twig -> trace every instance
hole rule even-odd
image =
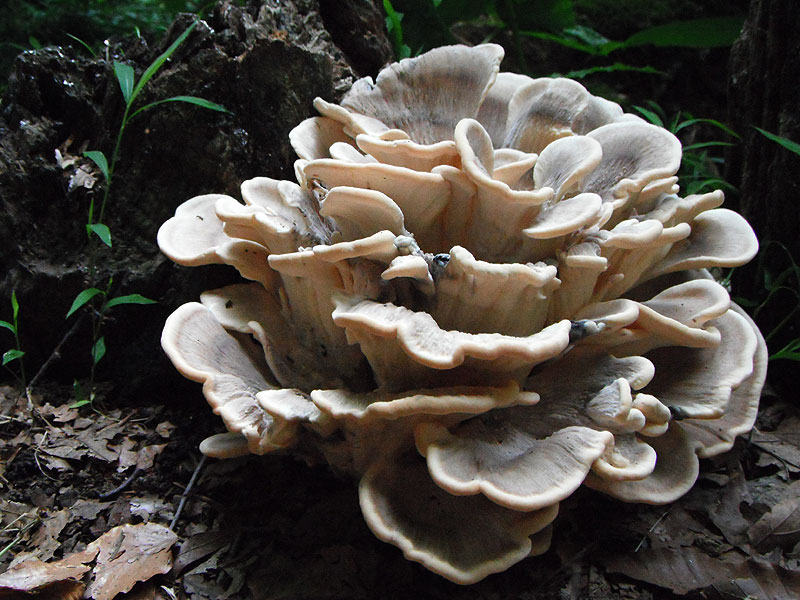
[[[118,486],[112,490],[99,495],[99,500],[105,500],[112,497],[125,490],[132,482],[138,475],[142,470],[137,466],[131,474]]]
[[[22,541],[26,533],[35,525],[41,522],[41,519],[37,517],[29,523],[20,529],[16,537],[0,551],[0,559],[17,544]]]
[[[35,385],[46,370],[53,362],[61,357],[61,350],[65,342],[75,333],[82,322],[85,315],[83,312],[70,329],[64,336],[53,351],[50,356],[40,368],[28,384],[28,391],[35,386]]]
[[[170,524],[169,529],[174,531],[174,529],[179,519],[184,507],[189,494],[195,482],[207,459],[207,455],[203,455],[201,459],[198,463],[185,489],[184,490],[174,517]]]
[[[658,525],[668,514],[672,508],[669,508],[657,519],[649,529],[647,533],[651,533]],[[639,551],[647,539],[647,534],[641,540],[633,552],[635,553]]]

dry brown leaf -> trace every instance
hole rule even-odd
[[[97,549],[88,547],[82,552],[73,554],[64,559],[55,562],[47,563],[34,559],[29,560],[10,568],[0,576],[0,598],[13,598],[23,593],[33,593],[46,590],[51,590],[53,585],[57,589],[63,589],[71,594],[80,589],[79,598],[85,586],[80,580],[84,574],[90,570],[89,564],[94,558],[97,553]],[[75,598],[76,596],[65,595],[65,598]]]
[[[165,449],[167,444],[160,444],[158,445],[151,445],[142,447],[138,454],[136,465],[140,470],[147,470],[152,468],[154,463],[155,457],[159,455]]]
[[[119,445],[111,447],[119,453],[119,462],[117,468],[117,472],[121,472],[132,466],[136,465],[138,457],[138,453],[135,449],[137,443],[129,437],[125,436]]]
[[[770,456],[780,461],[781,465],[794,472],[800,470],[800,418],[793,416],[783,419],[776,431],[764,432],[753,430],[751,438],[751,442]]]
[[[731,580],[728,584],[722,584],[715,586],[716,590],[725,596],[729,595],[735,598],[748,598],[752,600],[782,600],[800,597],[800,572],[788,570],[780,566],[762,560],[750,559],[740,567],[736,578]]]
[[[97,600],[110,600],[118,594],[129,591],[138,581],[145,581],[157,574],[164,574],[170,570],[172,563],[171,547],[176,543],[177,537],[169,528],[153,523],[133,525],[122,525],[111,530],[89,545],[98,548],[97,563],[92,575],[92,580],[86,592],[87,597]]]
[[[624,553],[608,557],[603,560],[604,566],[610,571],[623,574],[634,579],[669,589],[678,594],[685,594],[693,590],[704,589],[713,585],[722,584],[736,577],[736,565],[724,560],[712,558],[691,546],[677,549],[657,548],[648,548],[635,553]]]
[[[90,499],[78,499],[70,508],[70,512],[77,518],[88,520],[94,520],[101,511],[111,506],[113,502],[102,502]]]
[[[50,403],[45,403],[39,410],[42,415],[46,417],[51,417],[53,422],[62,423],[66,423],[75,420],[79,415],[78,409],[73,407],[70,403],[66,403],[54,408]]]
[[[163,421],[156,426],[155,430],[161,437],[166,439],[170,437],[172,432],[176,426],[169,421]]]
[[[173,574],[177,576],[188,567],[197,562],[213,554],[232,541],[234,536],[233,532],[229,531],[220,531],[216,530],[198,534],[191,537],[181,544],[173,569]]]
[[[760,552],[766,552],[777,546],[789,551],[800,539],[800,481],[789,486],[785,499],[774,506],[753,525],[748,534],[751,544]]]
[[[729,543],[738,546],[747,552],[748,532],[751,524],[742,514],[740,508],[743,503],[752,504],[752,497],[745,483],[745,478],[738,464],[730,477],[725,487],[721,492],[719,499],[710,509],[708,513],[711,520],[724,536]]]
[[[35,549],[33,553],[34,557],[42,561],[50,560],[60,545],[58,538],[60,534],[70,521],[70,511],[67,509],[63,509],[52,514],[49,514],[42,519],[42,524],[31,539],[31,544]],[[15,560],[12,565],[21,561]]]

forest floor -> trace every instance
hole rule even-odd
[[[0,571],[0,599],[132,599],[251,600],[409,598],[534,599],[624,599],[713,598],[786,599],[800,597],[800,417],[796,409],[765,392],[757,428],[729,453],[703,463],[699,480],[691,492],[670,506],[628,505],[584,489],[562,504],[550,551],[469,587],[459,587],[404,559],[399,550],[376,539],[362,521],[354,482],[337,477],[324,467],[301,464],[287,456],[250,457],[225,461],[200,458],[198,442],[221,427],[202,400],[199,388],[195,399],[151,398],[140,406],[115,406],[111,396],[79,409],[71,408],[70,390],[53,386],[27,399],[16,388],[0,388]]]

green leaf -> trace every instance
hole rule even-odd
[[[102,290],[95,288],[88,288],[77,295],[65,318],[69,318],[74,312],[83,306],[93,298],[99,294],[106,294]]]
[[[101,171],[107,183],[108,183],[110,178],[108,162],[103,152],[99,151],[85,151],[82,155],[92,160],[98,167]]]
[[[652,123],[660,127],[664,127],[664,123],[660,116],[653,111],[640,106],[634,106],[633,108],[638,111],[643,115]]]
[[[19,305],[15,290],[12,290],[11,300],[13,315],[13,319],[16,323],[18,317],[19,311]]]
[[[16,335],[16,327],[10,323],[4,320],[0,320],[0,327],[6,328],[7,329],[12,332],[12,334]]]
[[[663,74],[663,72],[654,68],[649,66],[641,67],[619,63],[615,63],[611,65],[597,66],[581,70],[571,71],[563,76],[575,79],[581,79],[591,74],[598,73],[617,72],[621,71],[632,72],[637,72],[651,74]]]
[[[633,35],[623,42],[623,47],[630,47],[646,45],[654,45],[658,47],[676,47],[699,48],[726,47],[732,45],[741,31],[745,19],[741,16],[730,16],[728,17],[716,17],[677,22],[667,24],[646,29]]]
[[[134,69],[129,65],[114,60],[114,68],[115,74],[120,86],[125,102],[129,105],[132,100],[132,94],[134,87],[134,79],[135,81]]]
[[[69,408],[78,408],[86,405],[91,403],[91,399],[83,398],[85,399],[78,400],[73,403],[69,405]]]
[[[131,95],[129,103],[132,103],[149,81],[163,65],[175,51],[186,39],[199,21],[194,21],[167,49],[167,50],[158,57],[144,72],[134,88]]]
[[[518,33],[522,36],[535,38],[554,42],[569,48],[593,55],[597,55],[601,53],[593,46],[571,38],[546,32],[530,31],[525,30]]]
[[[105,244],[109,247],[112,247],[112,243],[110,229],[106,225],[99,223],[95,223],[93,224],[87,224],[86,226],[87,232],[90,237],[92,233],[96,234],[101,240]]]
[[[100,337],[94,344],[91,350],[91,354],[94,365],[98,364],[101,359],[105,356],[106,350],[105,342],[104,337]]]
[[[730,135],[740,139],[742,137],[726,125],[714,119],[702,118],[692,118],[678,124],[674,129],[673,133],[676,133],[686,127],[697,124],[708,124],[718,128]]]
[[[2,365],[4,366],[13,361],[14,360],[20,359],[26,354],[22,351],[17,349],[10,349],[3,354]]]
[[[81,39],[76,36],[69,33],[65,33],[65,35],[82,45],[86,50],[88,50],[92,57],[96,58],[97,54],[91,47],[91,46]]]
[[[688,152],[709,147],[720,147],[733,146],[734,144],[729,142],[715,141],[711,141],[707,142],[703,142],[689,145],[683,148],[683,152]]]
[[[800,155],[800,144],[797,143],[786,138],[769,132],[758,127],[753,127],[766,137],[771,140],[779,144],[788,150],[796,154]]]
[[[146,105],[138,109],[129,116],[128,121],[140,113],[150,109],[158,105],[169,102],[183,102],[199,106],[208,109],[229,114],[233,114],[231,111],[220,105],[205,99],[193,96],[176,96],[157,101]]]
[[[41,43],[37,38],[33,36],[29,36],[28,41],[31,46],[33,49],[38,50],[42,48],[43,47]]]
[[[383,0],[384,9],[387,15],[385,20],[387,31],[390,36],[395,54],[398,59],[408,58],[411,53],[410,47],[403,42],[403,31],[401,23],[404,15],[394,10],[391,0]]]
[[[778,360],[783,359],[796,361],[800,361],[800,338],[797,338],[788,343],[785,347],[769,357],[769,360]]]
[[[104,305],[106,310],[118,305],[129,304],[154,304],[157,302],[138,294],[129,294],[131,295],[122,296],[111,299]]]

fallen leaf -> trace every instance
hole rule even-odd
[[[721,493],[719,499],[711,507],[708,514],[713,523],[722,533],[728,542],[745,550],[748,542],[748,531],[752,524],[742,515],[740,508],[743,502],[748,504],[752,503],[751,495],[745,483],[745,478],[738,464]]]
[[[795,493],[791,493],[785,499],[774,506],[756,522],[748,532],[748,536],[751,543],[759,552],[766,552],[777,546],[789,551],[800,539],[800,498],[798,494],[800,483],[796,483],[788,488]]]
[[[70,511],[67,509],[62,509],[53,514],[43,517],[42,524],[31,539],[31,543],[35,548],[36,556],[39,560],[46,561],[51,559],[60,545],[58,537],[70,521]]]
[[[736,597],[745,597],[754,600],[781,600],[800,597],[800,572],[786,569],[762,560],[750,559],[742,566],[737,574],[737,578],[732,580],[729,585],[721,584],[715,587],[718,592]]]
[[[211,531],[194,535],[181,544],[180,548],[173,567],[173,573],[176,577],[187,568],[213,554],[232,541],[234,534],[230,531]]]
[[[117,472],[121,472],[132,466],[136,465],[138,457],[138,453],[135,449],[137,443],[129,437],[126,436],[119,445],[113,448],[119,453],[119,463],[117,467]]]
[[[86,520],[94,520],[101,511],[109,507],[114,503],[110,502],[101,502],[96,500],[86,499],[80,499],[70,507],[70,511],[75,517]]]
[[[165,421],[160,423],[156,426],[155,431],[163,438],[170,438],[172,431],[177,427],[169,421]]]
[[[165,449],[167,444],[162,444],[158,445],[151,445],[143,447],[139,452],[136,463],[136,467],[142,470],[147,470],[152,468],[154,463],[155,457],[159,455]]]
[[[602,562],[609,571],[623,574],[634,579],[660,586],[682,595],[694,590],[704,589],[713,585],[722,584],[734,578],[736,570],[734,565],[724,560],[713,558],[692,547],[686,547],[678,549],[658,548],[648,548],[635,553],[623,553],[606,557]]]
[[[96,566],[92,574],[92,580],[86,592],[86,596],[95,600],[110,600],[118,594],[129,591],[138,581],[145,581],[157,574],[164,574],[170,570],[172,563],[171,548],[177,540],[176,534],[166,527],[153,523],[145,523],[136,525],[123,525],[112,529],[90,545],[99,549]]]
[[[783,420],[775,431],[765,432],[754,430],[751,436],[751,442],[772,457],[780,461],[781,465],[794,472],[800,471],[800,417],[790,416]]]
[[[19,597],[20,593],[34,593],[54,589],[67,591],[64,599],[80,598],[85,586],[79,579],[92,568],[87,564],[92,561],[97,553],[97,548],[88,547],[82,552],[73,554],[61,560],[48,563],[35,559],[29,560],[10,568],[0,576],[0,598],[12,598]]]

